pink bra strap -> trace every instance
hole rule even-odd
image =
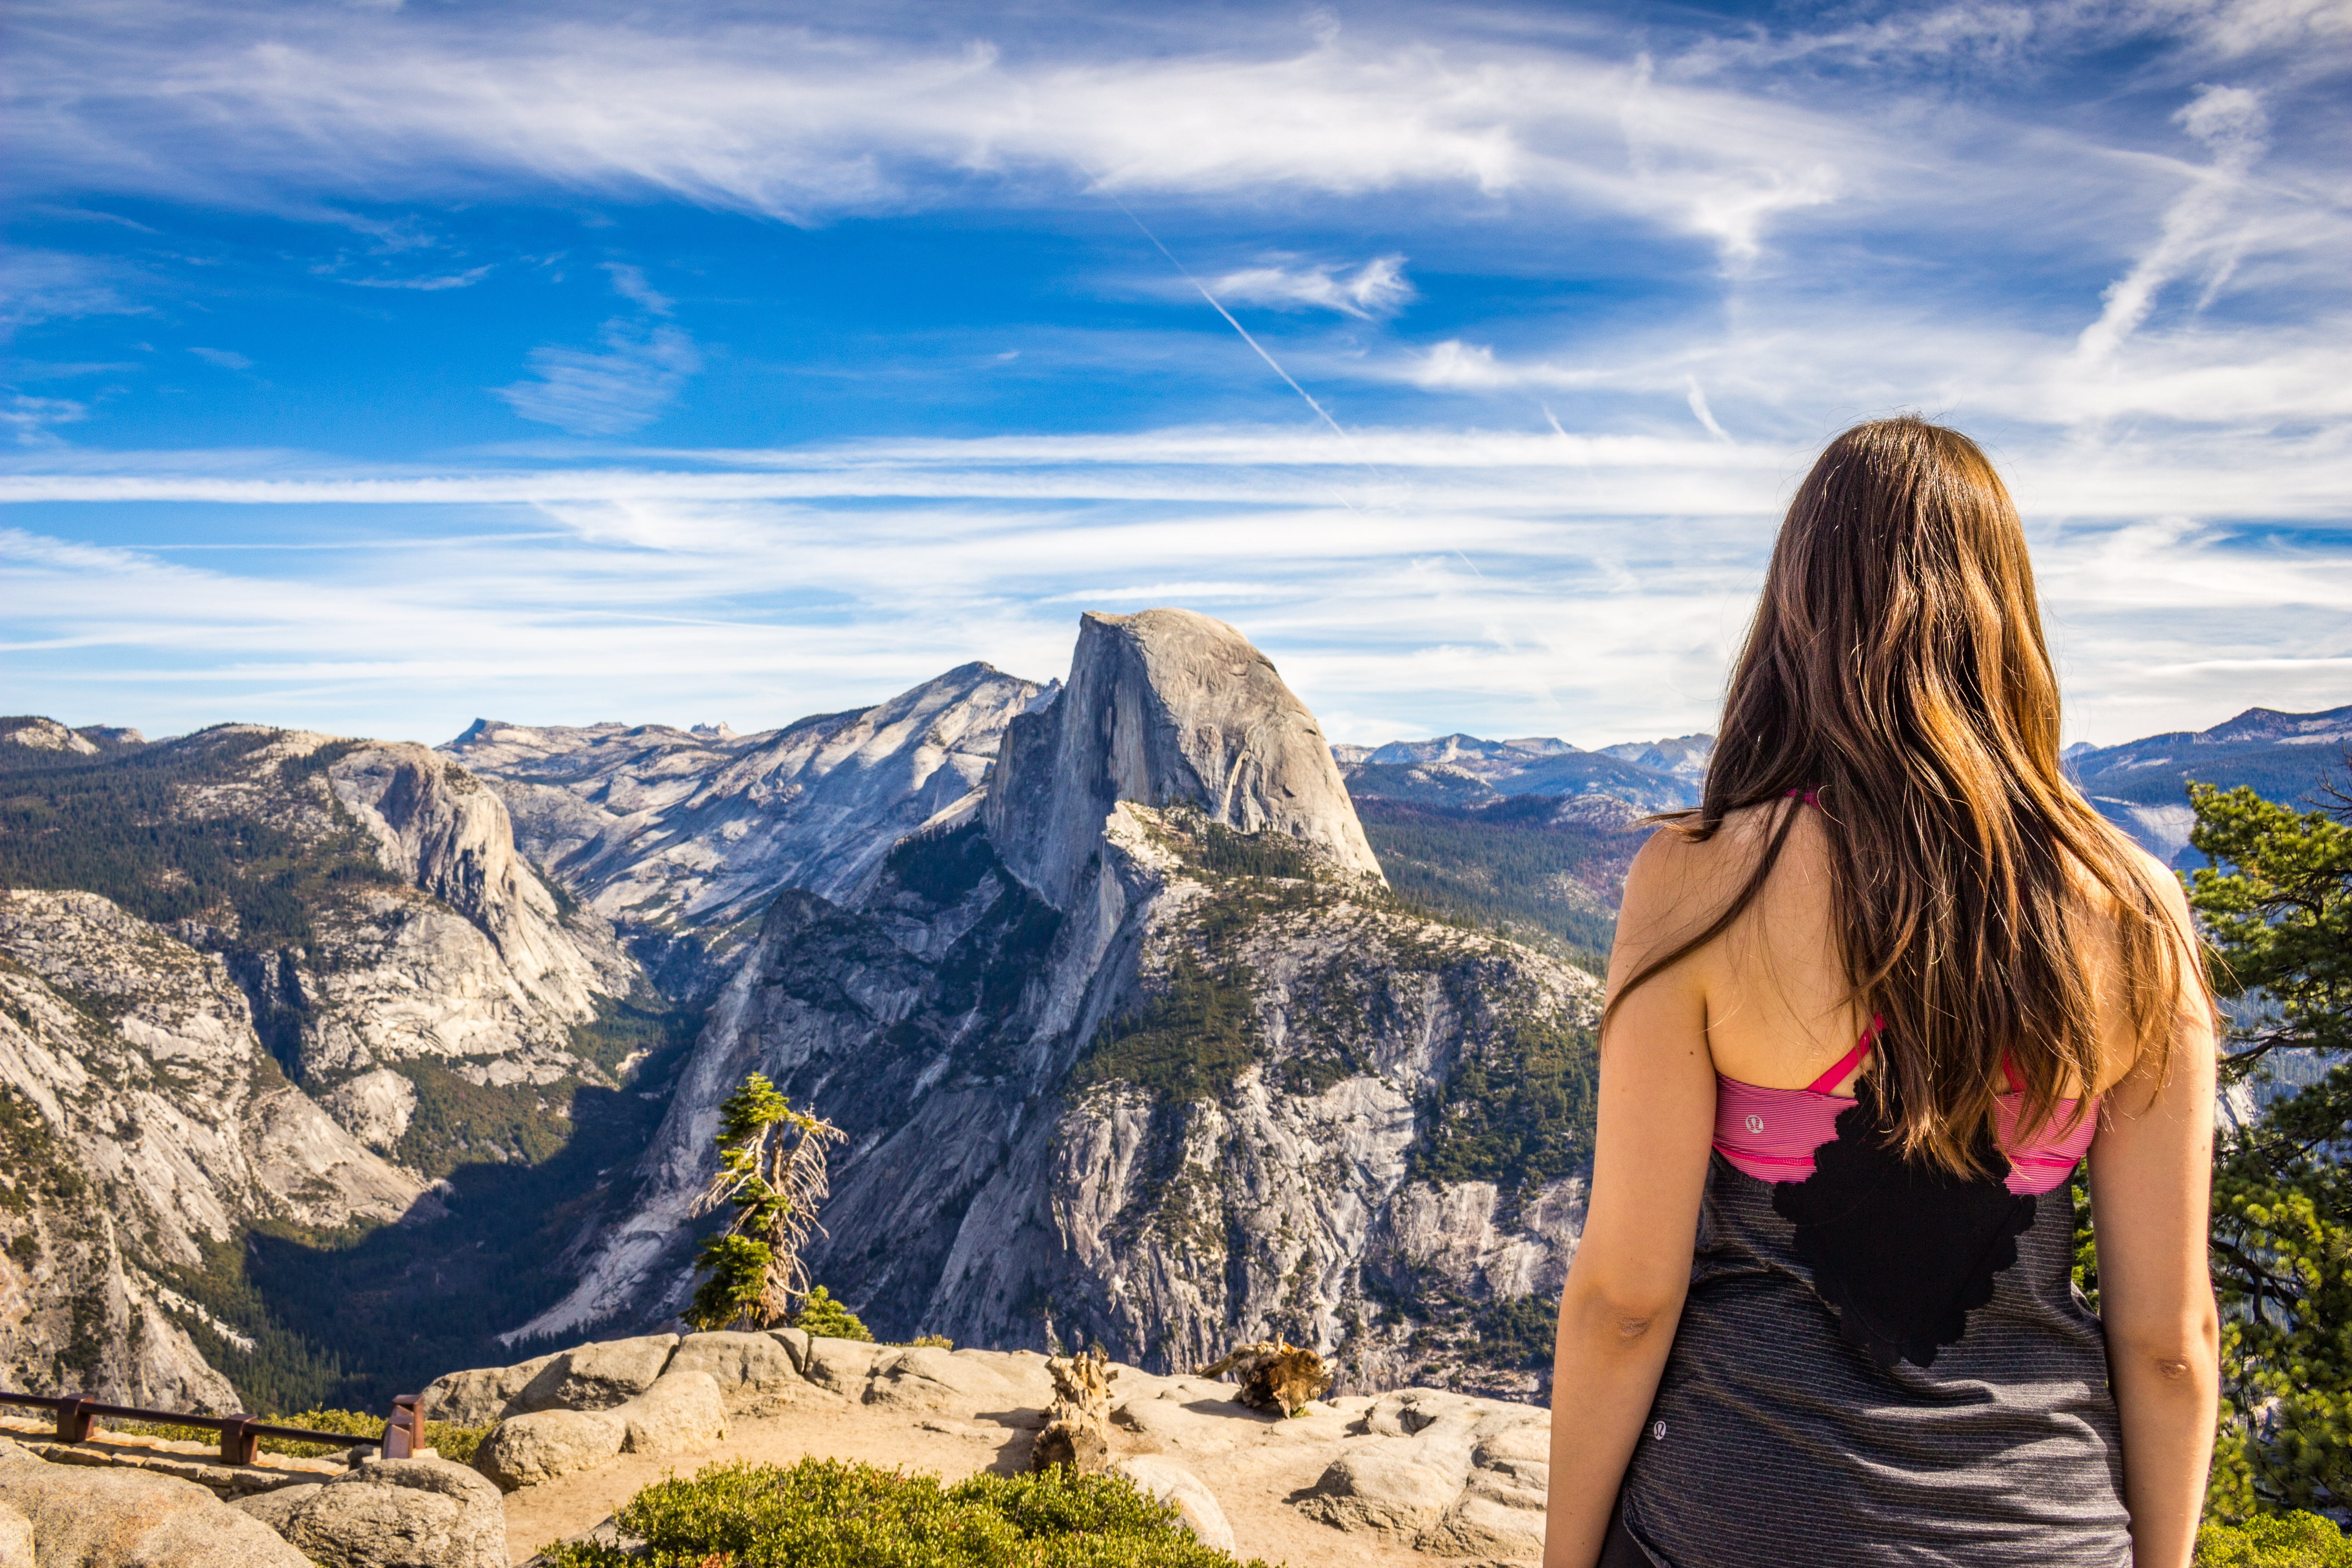
[[[1870,1025],[1849,1052],[1808,1087],[1808,1092],[1829,1095],[1868,1054],[1884,1023],[1883,1017],[1874,1015]]]
[[[1818,788],[1812,789],[1792,789],[1787,792],[1788,797],[1800,799],[1806,805],[1819,807]]]
[[[2000,1064],[2011,1093],[2022,1093],[2027,1086],[2022,1077],[2018,1070],[2011,1056],[2005,1051]]]

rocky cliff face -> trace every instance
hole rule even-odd
[[[1067,689],[1055,705],[1011,721],[983,811],[989,836],[1014,874],[1056,909],[1067,909],[1099,847],[1104,822],[1121,800],[1154,807],[1181,803],[1202,811],[1210,821],[1247,833],[1273,832],[1314,847],[1336,874],[1381,875],[1319,728],[1265,657],[1231,627],[1193,612],[1158,608],[1128,617],[1091,613],[1083,616]]]
[[[1595,982],[1524,948],[1417,916],[1386,889],[1313,719],[1239,633],[1195,615],[1086,617],[1066,690],[1044,712],[1013,721],[982,815],[904,839],[843,900],[789,891],[772,905],[749,959],[720,996],[645,1164],[646,1199],[584,1257],[581,1288],[529,1331],[665,1316],[690,1289],[689,1201],[709,1170],[719,1100],[756,1069],[849,1131],[814,1267],[881,1331],[1040,1347],[1080,1334],[1156,1368],[1207,1358],[1235,1340],[1278,1332],[1337,1354],[1359,1387],[1456,1372],[1496,1389],[1526,1392],[1538,1374],[1460,1333],[1506,1321],[1559,1282],[1577,1231],[1589,1126]]]
[[[780,889],[797,886],[837,899],[856,890],[898,838],[944,815],[971,808],[1009,720],[1052,696],[1052,689],[973,662],[866,710],[810,717],[780,730],[740,736],[715,726],[688,731],[659,726],[532,727],[478,720],[446,752],[493,784],[509,806],[522,847],[605,918],[620,923],[657,963],[685,938],[671,980],[685,991],[722,976],[724,959]]]
[[[41,1390],[69,1388],[142,1405],[236,1405],[218,1362],[254,1348],[225,1313],[239,1289],[239,1240],[256,1226],[322,1237],[412,1215],[436,1176],[465,1161],[519,1157],[533,1119],[562,1123],[572,1085],[611,1084],[615,1065],[580,1047],[577,1030],[641,980],[598,921],[560,912],[558,898],[517,858],[503,806],[478,781],[421,746],[357,742],[247,727],[226,727],[161,745],[0,743],[8,796],[1,831],[0,968],[0,1377]]]

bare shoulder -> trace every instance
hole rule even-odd
[[[1668,826],[1654,833],[1629,867],[1619,925],[1621,946],[1652,952],[1667,951],[1706,927],[1746,883],[1776,824],[1776,813],[1760,805],[1729,813],[1715,833],[1700,838]]]
[[[1777,822],[1777,815],[1769,805],[1744,807],[1727,814],[1717,831],[1702,838],[1668,825],[1654,833],[1635,858],[1629,874],[1629,888],[1636,877],[1655,883],[1729,877],[1736,882],[1750,869]]]
[[[2157,894],[2160,906],[2168,912],[2184,931],[2190,929],[2189,911],[2180,877],[2168,865],[2135,843],[2131,847],[2135,867]]]
[[[2163,861],[2116,830],[2113,837],[2120,852],[2124,869],[2135,878],[2152,898],[2158,909],[2168,917],[2184,940],[2193,940],[2193,926],[2180,877]],[[2114,895],[2085,868],[2076,864],[2070,877],[2079,897],[2089,910],[2110,921],[2117,913]]]

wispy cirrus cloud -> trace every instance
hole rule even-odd
[[[342,278],[338,280],[353,287],[432,292],[473,287],[495,271],[495,264],[485,264],[456,272],[398,277]]]
[[[531,378],[496,389],[498,395],[524,418],[581,435],[609,436],[635,431],[657,418],[675,399],[687,379],[700,368],[700,356],[688,334],[672,325],[646,328],[618,321],[606,324],[601,352],[557,346],[535,348],[528,358]]]
[[[536,348],[528,358],[531,379],[496,389],[498,395],[523,418],[585,436],[614,436],[635,431],[661,416],[702,361],[690,335],[676,326],[614,320],[604,324],[602,353],[554,345]],[[614,292],[656,318],[670,315],[674,301],[653,288],[639,267],[620,263],[604,263]]]
[[[42,447],[55,445],[59,439],[54,432],[54,426],[79,422],[88,417],[88,404],[79,400],[34,395],[17,393],[0,399],[0,428],[6,428],[15,443],[24,447]]]
[[[2077,347],[2082,358],[2094,363],[2106,359],[2149,318],[2159,291],[2184,269],[2203,259],[2208,268],[2207,300],[2220,290],[2244,249],[2244,237],[2224,230],[2232,201],[2268,147],[2268,120],[2257,93],[2240,87],[2203,86],[2173,119],[2212,154],[2212,163],[2164,212],[2159,238],[2106,290],[2100,318],[2084,329]]]
[[[104,12],[24,0],[8,136],[34,190],[126,205],[166,230],[187,205],[334,226],[332,277],[339,316],[500,326],[469,385],[484,420],[436,407],[432,458],[361,465],[306,452],[106,452],[83,404],[26,404],[0,499],[41,504],[0,552],[12,674],[89,718],[170,728],[233,713],[433,737],[488,709],[523,718],[729,718],[742,727],[864,702],[971,657],[1043,676],[1066,658],[1074,610],[1181,600],[1241,624],[1342,736],[1466,728],[1607,741],[1705,725],[1789,487],[1833,429],[1902,406],[1952,418],[1990,441],[2031,514],[2078,734],[2105,740],[2351,696],[2341,605],[2352,597],[2351,185],[2340,165],[2341,5],[2304,0],[1883,0],[1729,24],[1706,14],[1444,7],[1352,16],[1221,11],[1192,31],[1159,14],[898,9],[305,8],[257,0],[111,0]],[[786,414],[751,437],[688,397],[701,334]],[[1162,235],[1234,321],[1133,281],[1141,244],[1109,197]],[[939,214],[973,240],[929,272],[914,235]],[[507,411],[584,438],[505,447]],[[566,274],[612,292],[583,315],[553,289]],[[832,439],[858,429],[983,431],[971,438]],[[294,351],[206,318],[187,334]],[[1291,425],[1293,377],[1331,426]],[[91,342],[58,357],[114,363],[130,350]],[[131,441],[184,439],[152,410]]]
[[[435,738],[484,710],[551,718],[724,716],[742,728],[866,702],[972,657],[1041,676],[1062,668],[1076,608],[1133,609],[1174,599],[1233,620],[1266,647],[1338,737],[1374,740],[1441,729],[1557,731],[1586,744],[1706,725],[1785,499],[1811,448],[1790,442],[1391,427],[1358,432],[1381,461],[1372,471],[1327,431],[1249,426],[1081,437],[845,442],[765,451],[646,448],[616,465],[517,472],[367,471],[277,458],[238,470],[173,471],[169,458],[0,479],[0,499],[253,506],[341,520],[331,552],[89,550],[24,531],[0,553],[19,660],[62,642],[111,651],[63,679],[87,716],[187,712],[371,713],[373,727]],[[2142,437],[2048,441],[2002,457],[2029,521],[2070,692],[2070,733],[2106,740],[2214,721],[2246,705],[2244,660],[2264,661],[2263,700],[2290,708],[2340,702],[2352,660],[2339,608],[2352,595],[2352,540],[2333,506],[2352,480],[2352,442],[2322,439],[2301,453],[2302,500],[2254,518],[2224,453]]]
[[[1255,51],[1148,58],[1004,52],[986,43],[932,45],[781,21],[662,27],[634,13],[575,13],[554,24],[520,11],[458,19],[411,9],[376,16],[121,5],[104,37],[64,26],[37,0],[27,10],[53,45],[21,63],[13,140],[48,177],[110,190],[200,192],[210,199],[285,206],[355,186],[414,196],[526,184],[668,195],[805,222],[842,212],[919,208],[980,177],[1015,195],[1031,184],[1196,196],[1278,187],[1344,196],[1431,186],[1597,205],[1749,255],[1773,220],[1909,159],[1867,124],[1723,85],[1667,79],[1622,54],[1526,49],[1469,32],[1439,45],[1392,31],[1266,35]],[[152,81],[153,91],[123,94],[124,80]]]
[[[1207,287],[1228,304],[1254,305],[1285,310],[1325,310],[1362,320],[1391,314],[1414,299],[1416,293],[1403,275],[1404,257],[1391,255],[1370,259],[1350,270],[1328,265],[1292,265],[1279,261],[1233,270],[1213,278]]]
[[[0,247],[0,338],[25,327],[53,319],[99,315],[141,313],[147,308],[127,295],[126,268],[97,258],[48,249]]]

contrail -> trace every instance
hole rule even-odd
[[[1108,191],[1103,192],[1170,262],[1286,384],[1296,393],[1333,432],[1354,447],[1354,439],[1303,386],[1296,381],[1263,346],[1189,269],[1181,263],[1132,210]]]
[[[1378,480],[1386,477],[1365,455],[1357,440],[1289,374],[1132,211],[1097,179],[1097,186],[1125,216],[1285,384],[1300,397],[1334,433],[1346,442],[1365,471]],[[1485,574],[1457,545],[1447,549],[1483,583]],[[1507,651],[1516,651],[1509,643],[1488,628],[1489,638]],[[1340,503],[1352,512],[1360,510],[1341,495]],[[1553,429],[1560,430],[1557,419],[1552,419]]]

